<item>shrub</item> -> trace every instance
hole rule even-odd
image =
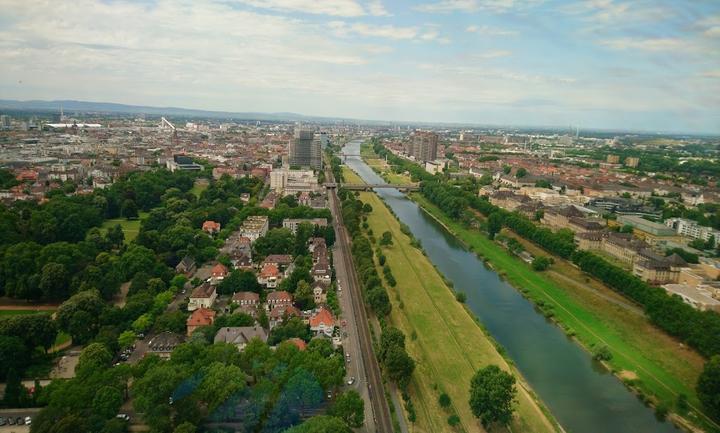
[[[466,301],[466,294],[463,292],[456,292],[455,297],[457,301],[461,303],[465,303]]]
[[[450,398],[446,393],[442,393],[439,397],[438,401],[441,407],[445,408],[449,407],[451,403],[451,399]]]

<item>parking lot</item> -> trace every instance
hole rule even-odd
[[[0,410],[0,417],[2,420],[0,423],[4,423],[5,425],[0,426],[0,432],[5,433],[26,433],[30,431],[30,426],[24,424],[26,416],[35,417],[40,410],[37,408],[29,408],[27,409],[8,409]],[[21,417],[23,425],[19,425],[14,421]],[[9,418],[12,418],[15,425],[9,425],[8,422]]]

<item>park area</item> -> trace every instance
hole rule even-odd
[[[123,231],[125,238],[124,243],[128,244],[134,240],[138,236],[142,219],[146,218],[149,212],[139,211],[139,217],[134,219],[118,218],[108,219],[104,221],[100,228],[105,232],[116,225],[120,225]]]
[[[606,363],[620,378],[646,396],[654,396],[655,403],[675,411],[679,396],[684,395],[691,409],[686,417],[699,425],[717,427],[698,410],[700,406],[694,387],[703,365],[702,357],[652,325],[644,315],[641,309],[595,280],[587,276],[567,261],[554,257],[555,263],[544,273],[537,272],[479,231],[470,230],[453,220],[419,194],[412,194],[412,198],[474,251],[480,253],[485,260],[513,286],[519,289],[537,305],[541,305],[566,332],[591,351],[593,347],[607,346],[612,356]],[[509,232],[503,232],[508,236],[514,236],[531,254],[550,256],[547,252]]]
[[[487,365],[494,364],[505,370],[512,370],[518,379],[517,411],[510,427],[513,432],[552,432],[557,430],[554,421],[550,420],[530,392],[517,371],[511,368],[499,353],[491,340],[461,303],[456,300],[453,293],[422,251],[412,246],[410,238],[401,231],[399,223],[375,193],[364,192],[359,196],[362,201],[371,205],[373,210],[368,219],[369,227],[377,238],[386,230],[392,234],[393,245],[383,247],[383,252],[397,282],[397,286],[388,288],[393,307],[390,318],[392,325],[404,331],[408,353],[416,360],[416,369],[409,387],[417,416],[416,422],[412,424],[412,431],[425,432],[458,431],[448,425],[448,417],[453,414],[459,415],[461,431],[482,432],[482,427],[471,411],[469,404],[470,381],[475,371]],[[443,392],[451,398],[451,406],[446,409],[440,406],[438,399]]]

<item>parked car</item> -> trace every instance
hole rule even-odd
[[[130,421],[130,417],[129,415],[124,413],[119,413],[121,414],[116,415],[116,418],[121,419],[125,421]]]
[[[21,417],[17,417],[16,422],[17,425],[24,425],[25,423],[24,419]]]
[[[6,425],[7,421],[4,419],[6,418],[0,417],[0,426],[2,426]]]
[[[353,376],[354,377],[350,377],[350,378],[347,382],[348,385],[352,385],[355,381],[355,377]]]
[[[11,417],[9,417],[7,421],[7,424],[12,426],[13,425],[17,424],[16,423],[15,419]]]
[[[27,425],[31,425],[32,421],[31,417],[30,416],[26,416],[25,419],[25,424]]]

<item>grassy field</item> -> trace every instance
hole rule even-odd
[[[597,345],[607,345],[614,357],[608,363],[615,373],[627,380],[631,379],[635,387],[645,394],[653,396],[660,403],[673,410],[679,394],[686,395],[690,404],[695,408],[701,407],[693,387],[705,361],[696,353],[651,325],[638,307],[600,283],[590,278],[566,261],[556,258],[556,263],[545,273],[534,272],[530,267],[479,232],[469,230],[449,218],[437,208],[417,193],[411,197],[439,220],[452,232],[482,256],[514,286],[521,290],[536,303],[541,300],[545,305],[550,305],[556,321],[587,348]],[[718,430],[694,408],[686,417],[695,423],[710,429]],[[549,255],[527,241],[520,239],[531,254]]]
[[[205,179],[197,179],[194,184],[190,191],[192,193],[197,197],[199,198],[202,192],[208,188],[209,184],[209,182]]]
[[[148,212],[141,211],[139,214],[139,218],[132,220],[128,220],[125,218],[117,218],[105,220],[100,228],[106,231],[119,223],[125,235],[125,243],[128,244],[137,237],[140,228],[141,220],[148,216]]]
[[[343,165],[342,170],[343,176],[345,183],[350,184],[364,184],[365,182],[361,179],[359,175],[358,175],[348,167]]]
[[[361,156],[366,164],[381,175],[386,182],[393,184],[401,184],[405,185],[413,183],[409,175],[405,174],[394,173],[391,168],[384,159],[380,158],[366,142],[365,144],[361,145]]]
[[[28,309],[26,310],[0,310],[0,318],[13,316],[16,315],[24,315],[42,313],[49,312],[47,313],[51,313],[54,311],[50,310],[36,310]]]
[[[429,260],[417,249],[410,245],[410,239],[402,233],[398,222],[374,193],[364,192],[360,196],[361,200],[371,204],[373,211],[368,218],[368,222],[376,237],[386,231],[392,232],[394,244],[384,248],[384,253],[397,281],[396,288],[388,288],[393,307],[390,322],[405,332],[408,351],[416,361],[417,367],[410,386],[410,391],[417,415],[416,423],[409,423],[412,432],[428,432],[457,431],[448,425],[447,417],[456,412],[461,420],[461,431],[472,432],[483,432],[482,426],[472,414],[468,402],[471,377],[477,369],[490,364],[496,364],[507,370],[511,367],[500,355],[492,342],[461,303],[456,301],[452,292]],[[545,414],[523,383],[519,387],[517,413],[511,426],[513,432],[551,432],[556,430],[555,425]],[[447,393],[452,399],[452,410],[443,409],[438,403],[438,397],[443,392]]]

